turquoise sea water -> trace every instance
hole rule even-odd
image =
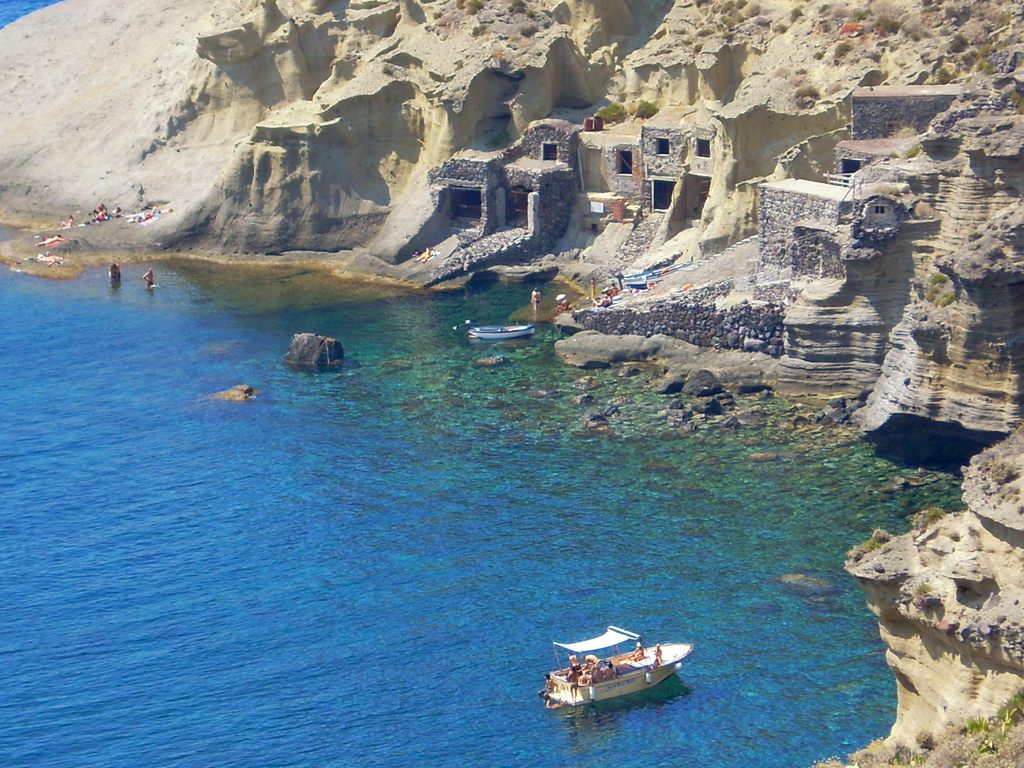
[[[144,265],[132,264],[115,291],[101,269],[61,282],[0,270],[0,364],[0,466],[0,669],[0,764],[8,767],[251,766],[713,766],[719,768],[804,766],[887,733],[896,699],[875,623],[857,586],[841,569],[844,553],[878,526],[904,531],[906,515],[929,504],[956,504],[956,483],[948,477],[895,495],[877,489],[901,472],[849,438],[783,430],[785,403],[766,400],[770,427],[737,431],[673,431],[657,413],[664,400],[634,379],[598,371],[597,403],[621,402],[612,436],[581,433],[573,384],[582,374],[557,363],[549,324],[531,342],[477,346],[451,328],[464,320],[497,321],[522,313],[529,289],[500,285],[432,295],[408,295],[334,281],[312,271],[227,269],[198,264],[155,264],[159,289],[142,289]],[[641,631],[648,639],[696,642],[680,676],[640,697],[572,711],[544,709],[535,692],[553,661],[551,640],[572,641],[599,633],[610,623]],[[292,334],[300,330],[334,335],[345,344],[346,366],[332,373],[295,373],[280,362]],[[242,382],[261,390],[252,402],[222,402],[208,394]],[[512,360],[502,369],[475,368],[472,361],[496,351]],[[809,585],[779,578],[793,572],[815,577]]]

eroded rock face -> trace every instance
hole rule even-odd
[[[1024,372],[1024,338],[1021,331],[1024,309],[1024,210],[1017,202],[977,229],[975,238],[958,249],[935,258],[925,300],[910,304],[890,337],[891,348],[884,363],[881,376],[865,409],[858,415],[863,433],[884,452],[913,463],[962,463],[979,450],[1006,435],[1024,414],[1021,383]]]
[[[959,726],[966,717],[989,717],[1024,685],[1024,506],[1021,501],[1024,466],[1024,435],[1019,430],[1006,440],[975,457],[966,470],[963,488],[968,510],[935,518],[922,512],[910,533],[892,538],[878,530],[868,543],[852,551],[846,566],[862,586],[872,611],[878,616],[881,635],[888,647],[886,658],[896,677],[898,696],[897,720],[888,739],[894,745],[915,749],[950,726]]]
[[[0,30],[0,61],[10,76],[0,85],[0,206],[11,215],[59,215],[104,201],[127,209],[172,201],[176,213],[155,227],[154,248],[202,248],[242,255],[360,248],[387,260],[437,234],[425,175],[461,150],[498,148],[556,110],[596,110],[607,99],[635,108],[641,100],[693,109],[693,119],[719,135],[707,164],[719,169],[685,247],[697,254],[749,235],[757,228],[751,185],[776,171],[776,158],[798,144],[812,150],[786,154],[794,168],[819,170],[828,154],[827,139],[849,122],[841,86],[827,97],[794,99],[797,82],[786,75],[801,61],[801,83],[851,85],[879,66],[876,59],[849,55],[839,67],[813,58],[833,31],[804,19],[787,35],[770,32],[774,16],[791,23],[788,7],[766,9],[724,36],[680,43],[679,34],[711,24],[719,12],[686,2],[624,2],[620,0],[547,0],[526,4],[398,0],[340,3],[323,0],[224,0],[213,5],[171,0],[141,14],[121,14],[99,0],[68,0]],[[896,54],[886,46],[885,67],[920,66],[912,47]],[[117,87],[75,88],[67,84],[93,80],[96,72]],[[677,234],[683,222],[667,218],[660,239]],[[46,65],[39,61],[38,39],[48,39]]]

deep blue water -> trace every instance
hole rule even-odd
[[[38,9],[49,5],[54,4],[54,0],[0,0],[0,28],[19,18]]]
[[[680,434],[656,414],[663,400],[635,379],[598,371],[597,403],[623,397],[613,435],[587,435],[577,429],[584,408],[571,402],[580,373],[557,363],[550,325],[529,342],[496,348],[512,362],[500,370],[476,368],[471,362],[497,349],[473,345],[451,327],[468,318],[492,322],[521,313],[528,289],[498,286],[423,296],[337,282],[316,273],[156,263],[158,290],[145,292],[139,264],[125,266],[121,290],[111,290],[101,269],[61,282],[0,270],[0,467],[0,691],[0,765],[10,767],[407,766],[640,766],[791,767],[852,750],[888,732],[896,696],[873,618],[842,564],[845,551],[880,526],[904,531],[906,515],[931,503],[954,504],[958,494],[950,478],[895,495],[877,491],[899,471],[850,439],[783,429],[785,403],[768,400],[769,428]],[[553,661],[551,640],[574,641],[600,632],[610,623],[645,632],[647,639],[697,642],[679,677],[637,699],[573,711],[544,709],[535,693]],[[346,365],[336,373],[300,374],[281,364],[289,339],[298,330],[336,335],[346,347]],[[208,394],[241,382],[261,390],[252,402],[222,402]],[[779,579],[794,572],[821,579],[816,589],[795,589]]]

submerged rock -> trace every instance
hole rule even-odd
[[[211,396],[220,399],[238,401],[243,401],[253,397],[259,392],[255,388],[244,384],[240,384],[212,394]]]

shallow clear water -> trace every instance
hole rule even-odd
[[[890,727],[896,698],[873,618],[841,564],[846,550],[880,526],[903,531],[905,516],[926,505],[957,503],[956,483],[948,477],[895,495],[877,490],[901,471],[849,438],[785,430],[784,402],[766,400],[770,427],[737,432],[670,430],[657,412],[663,401],[636,379],[598,371],[597,404],[625,397],[612,435],[582,434],[573,384],[582,374],[557,363],[549,324],[529,342],[476,346],[451,328],[467,318],[495,322],[521,314],[529,290],[504,285],[425,296],[339,283],[312,272],[156,264],[158,290],[145,292],[139,264],[125,266],[123,287],[112,291],[101,269],[64,282],[0,272],[1,337],[0,475],[0,650],[5,682],[0,704],[0,753],[4,766],[467,766],[798,766],[861,746]],[[648,639],[696,642],[680,676],[636,699],[573,711],[545,710],[535,692],[553,661],[551,640],[572,641],[600,632],[610,623],[645,632]],[[335,335],[345,345],[346,366],[333,373],[297,373],[281,364],[290,336],[301,330]],[[208,394],[242,382],[261,390],[246,404],[209,399]],[[474,368],[471,362],[495,351],[512,360],[503,369]],[[779,580],[791,572],[814,576],[810,585]]]

